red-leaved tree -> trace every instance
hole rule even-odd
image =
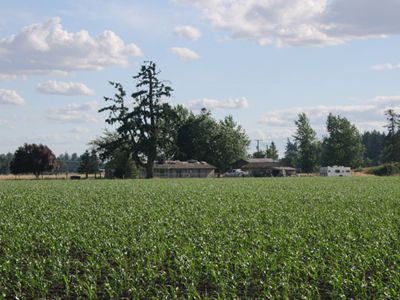
[[[24,144],[24,146],[18,148],[15,153],[13,159],[10,164],[10,170],[12,174],[32,173],[38,178],[43,172],[50,171],[55,167],[56,163],[56,158],[52,151],[46,146],[41,144]]]

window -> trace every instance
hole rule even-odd
[[[342,171],[338,170],[335,170],[335,173],[340,173]]]

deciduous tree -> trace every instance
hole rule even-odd
[[[56,158],[52,151],[46,146],[41,144],[24,144],[24,146],[18,148],[15,153],[13,159],[10,164],[10,169],[12,174],[32,173],[38,178],[43,172],[50,171],[55,167],[56,163]]]
[[[359,131],[350,121],[343,117],[332,115],[334,114],[329,114],[327,121],[327,128],[328,136],[325,137],[323,141],[323,147],[322,160],[324,165],[341,165],[357,168],[363,165],[363,159],[364,149]]]

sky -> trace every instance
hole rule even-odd
[[[255,140],[259,139],[261,150],[274,140],[282,156],[287,138],[292,138],[295,128],[293,123],[300,112],[306,112],[319,138],[326,136],[325,122],[329,112],[348,118],[361,132],[374,129],[384,131],[385,109],[392,108],[400,112],[400,33],[400,0],[149,0],[77,1],[43,0],[29,1],[16,0],[0,2],[0,153],[12,152],[25,143],[42,143],[48,145],[57,155],[67,152],[83,153],[91,140],[101,135],[108,126],[104,121],[106,116],[97,112],[105,103],[103,97],[113,96],[114,91],[108,81],[121,82],[128,92],[134,91],[134,77],[143,61],[154,61],[161,71],[160,78],[169,81],[174,90],[172,97],[168,99],[171,105],[181,104],[196,112],[206,106],[218,120],[230,114],[246,131],[252,141],[249,152],[255,151]]]

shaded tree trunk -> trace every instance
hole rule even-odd
[[[146,165],[146,178],[149,179],[153,178],[154,174],[153,176],[153,169],[154,161],[149,161]]]

